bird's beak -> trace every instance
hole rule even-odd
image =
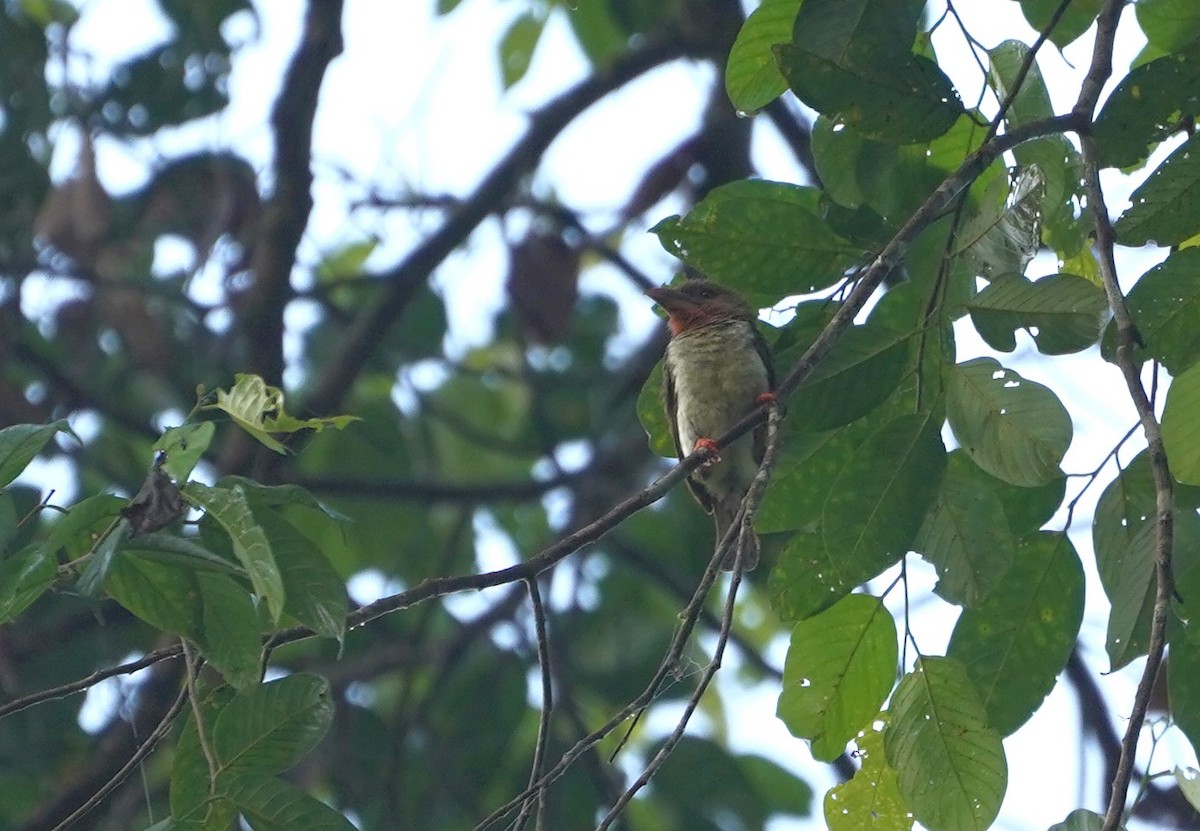
[[[689,297],[676,289],[667,286],[647,288],[644,293],[669,312],[673,312],[695,307],[697,303]]]

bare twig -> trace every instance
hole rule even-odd
[[[536,578],[525,580],[534,614],[538,658],[542,684],[542,701],[539,725],[529,783],[530,788],[537,787],[535,800],[531,798],[524,802],[514,824],[515,831],[522,831],[533,807],[537,804],[539,827],[544,814],[545,786],[536,787],[543,775],[545,750],[548,741],[553,702],[552,676],[545,610]]]
[[[186,684],[180,691],[176,699],[159,723],[147,738],[116,773],[83,804],[52,829],[52,831],[64,831],[102,802],[124,779],[128,774],[142,762],[169,731],[175,719],[181,711],[188,698],[188,692]]]
[[[675,727],[640,775],[626,790],[598,825],[596,831],[604,831],[609,828],[640,789],[645,786],[666,761],[685,734],[687,725],[720,667],[733,622],[735,602],[742,577],[742,564],[746,549],[747,535],[753,533],[751,523],[766,487],[777,455],[780,414],[778,404],[769,404],[766,450],[760,467],[743,502],[740,522],[734,524],[734,529],[741,529],[737,536],[737,556],[722,616],[722,624],[711,660],[706,666]],[[710,568],[721,561],[715,559]]]
[[[185,658],[186,680],[186,688],[196,726],[199,743],[209,771],[209,796],[215,793],[216,782],[219,769],[217,759],[208,737],[197,690],[197,674],[201,665],[200,658],[192,649],[186,639],[180,638],[180,644]]]

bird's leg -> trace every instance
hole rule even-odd
[[[703,451],[707,457],[701,468],[707,468],[720,461],[719,448],[718,444],[712,439],[702,437],[696,439],[692,452],[698,452]]]
[[[776,393],[769,391],[760,394],[756,397],[755,402],[758,405],[762,405],[776,402]]]

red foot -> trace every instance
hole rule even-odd
[[[695,440],[693,451],[703,451],[709,456],[705,465],[715,463],[720,460],[718,443],[711,439],[702,437]]]
[[[776,402],[777,398],[775,393],[768,391],[757,396],[755,400],[756,404],[762,405]]]

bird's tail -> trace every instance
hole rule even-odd
[[[743,547],[742,566],[744,571],[754,570],[759,560],[759,540],[752,530],[744,529],[740,540],[735,540],[724,556],[721,565],[722,570],[732,571],[737,561],[739,546]],[[713,506],[713,514],[715,522],[715,544],[719,545],[736,518],[741,505],[741,497],[736,494],[730,494],[724,498],[715,500]]]

